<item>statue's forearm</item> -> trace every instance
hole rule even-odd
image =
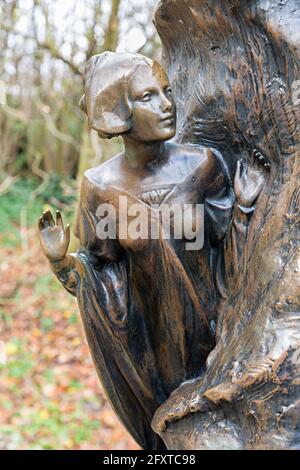
[[[52,271],[60,282],[66,289],[70,293],[76,297],[77,278],[75,270],[76,266],[76,255],[72,254],[67,254],[62,260],[56,261],[50,261],[50,266]]]

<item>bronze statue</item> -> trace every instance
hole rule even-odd
[[[205,0],[159,1],[155,21],[164,46],[164,63],[169,71],[172,87],[164,70],[158,63],[140,55],[108,52],[92,57],[87,65],[85,91],[80,103],[88,118],[89,126],[105,138],[122,135],[125,151],[98,167],[88,170],[83,178],[75,231],[81,245],[77,253],[68,255],[69,225],[65,229],[59,211],[55,222],[49,210],[43,214],[39,224],[41,245],[54,273],[66,289],[77,298],[89,346],[100,380],[116,413],[138,443],[145,449],[272,448],[298,448],[298,431],[299,384],[297,363],[299,300],[299,168],[297,161],[297,115],[289,89],[298,69],[294,44],[288,43],[281,29],[275,35],[278,7],[270,11],[262,0],[243,1],[213,0],[214,9]],[[172,232],[169,238],[164,236],[162,207],[188,207],[192,208],[189,226],[197,226],[198,205],[204,207],[200,227],[205,232],[202,249],[186,249],[187,240],[197,238],[195,230],[179,238]],[[146,219],[158,227],[157,236],[132,237],[126,232],[121,208],[125,197],[130,221],[137,203],[142,208],[143,216],[136,225],[139,230]],[[99,226],[104,221],[115,229],[107,231],[107,237],[99,236]],[[276,50],[286,52],[286,61],[275,55]]]
[[[124,152],[96,168],[87,171],[83,179],[75,232],[81,243],[81,249],[74,255],[68,255],[69,226],[64,229],[60,212],[55,223],[49,211],[40,218],[41,244],[55,274],[70,293],[77,296],[90,348],[101,380],[114,409],[137,441],[145,448],[160,448],[164,445],[153,432],[150,424],[155,411],[182,382],[197,377],[204,372],[207,356],[214,349],[218,296],[214,276],[222,249],[224,236],[230,222],[234,201],[234,197],[228,172],[220,154],[214,150],[166,142],[175,136],[176,110],[168,78],[159,64],[137,54],[120,54],[108,52],[91,58],[87,66],[85,94],[80,102],[88,116],[89,124],[102,137],[123,136]],[[126,195],[131,204],[140,201],[147,206],[150,217],[154,211],[152,204],[205,204],[205,243],[203,249],[192,251],[184,250],[186,239],[131,240],[121,238],[101,240],[97,238],[97,209],[100,204],[109,203],[118,208],[120,195]],[[240,207],[251,206],[264,185],[263,163],[255,154],[249,172],[240,165],[235,178]]]

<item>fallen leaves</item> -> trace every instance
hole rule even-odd
[[[28,234],[30,250],[25,256],[20,247],[1,247],[0,279],[0,449],[134,449],[138,448],[116,417],[104,396],[91,360],[81,324],[76,300],[67,294],[54,278],[40,250],[35,230],[29,229]]]

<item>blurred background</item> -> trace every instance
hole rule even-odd
[[[39,247],[36,224],[43,209],[61,209],[66,221],[73,223],[82,174],[88,168],[100,164],[120,151],[121,143],[119,139],[101,141],[94,133],[88,130],[84,113],[77,106],[83,91],[84,64],[92,55],[108,50],[140,52],[153,58],[160,58],[160,43],[151,20],[157,0],[0,0],[0,304],[0,449],[134,449],[138,448],[114,415],[103,394],[91,361],[79,315],[76,300],[67,294],[52,275]],[[76,239],[71,240],[71,249],[76,250]]]

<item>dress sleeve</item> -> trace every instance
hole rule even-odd
[[[77,290],[79,279],[79,272],[81,271],[80,266],[80,262],[76,254],[67,254],[63,260],[55,262],[54,261],[50,262],[51,269],[59,281],[62,285],[71,295],[76,296],[77,294]]]
[[[211,251],[211,266],[214,273],[216,285],[219,297],[223,299],[227,299],[229,294],[235,290],[239,274],[243,269],[245,261],[245,253],[247,242],[248,228],[255,206],[247,207],[241,206],[236,199],[230,178],[220,162],[216,178],[209,188],[205,203],[206,217],[207,224],[209,227],[209,238],[212,246],[216,248]]]
[[[97,225],[100,219],[97,214],[97,210],[100,205],[106,202],[111,204],[112,210],[116,210],[113,201],[113,194],[105,191],[94,182],[84,177],[81,188],[80,200],[74,230],[75,236],[80,240],[80,247],[76,253],[68,254],[62,261],[50,263],[52,270],[62,285],[71,295],[76,296],[81,283],[83,270],[82,264],[82,260],[86,259],[90,265],[91,269],[98,270],[102,267],[105,262],[117,261],[120,257],[120,248],[117,240],[110,237],[103,239],[99,236],[97,229]],[[110,221],[112,225],[117,222],[115,219]]]
[[[215,162],[213,176],[212,178],[208,177],[208,187],[206,191],[204,202],[205,206],[205,232],[212,246],[218,246],[225,236],[231,221],[235,198],[234,193],[228,172],[225,165],[221,160],[221,157],[215,156]]]
[[[74,230],[75,236],[79,239],[81,247],[79,251],[83,249],[88,251],[92,255],[103,261],[113,261],[119,259],[121,248],[116,238],[108,237],[104,239],[99,234],[97,227],[101,219],[98,210],[101,204],[110,204],[111,209],[106,218],[111,227],[116,226],[116,218],[115,213],[116,207],[113,200],[112,190],[109,191],[106,186],[102,186],[96,182],[84,176],[81,187],[80,200],[77,213]]]

